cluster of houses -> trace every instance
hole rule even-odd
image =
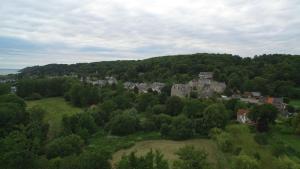
[[[197,95],[194,97],[201,98],[207,98],[212,97],[215,93],[219,94],[223,93],[226,88],[226,84],[223,82],[218,82],[214,80],[213,79],[213,72],[200,72],[198,76],[198,79],[194,79],[189,82],[185,84],[174,84],[171,89],[171,96],[186,97],[191,97],[192,94]]]
[[[267,97],[262,96],[260,92],[246,92],[241,96],[236,95],[232,97],[235,98],[237,98],[244,102],[249,103],[261,105],[259,104],[270,104],[277,108],[280,113],[284,116],[288,116],[289,114],[289,113],[286,109],[287,104],[285,103],[284,102],[283,98],[279,98],[267,96]],[[251,124],[255,123],[248,118],[249,110],[245,109],[239,109],[237,112],[237,121],[241,123]]]
[[[152,83],[138,83],[130,82],[126,82],[122,84],[125,86],[123,87],[129,90],[136,90],[140,93],[147,93],[150,91],[161,93],[162,89],[165,87],[165,83],[156,82]],[[103,87],[109,85],[113,85],[118,83],[117,79],[111,76],[108,76],[104,78],[106,79],[99,79],[88,77],[85,78],[81,77],[79,81],[94,85],[95,86]]]
[[[5,84],[8,83],[13,84],[17,81],[14,79],[0,79],[0,84]],[[10,91],[12,93],[16,93],[17,91],[17,87],[15,86],[11,86]]]
[[[95,79],[90,77],[86,77],[85,80],[82,76],[80,79],[81,82],[85,82],[93,85],[103,87],[107,85],[113,85],[118,83],[117,79],[113,77],[109,76],[108,76],[106,77],[104,78],[106,79]]]
[[[3,83],[15,83],[17,81],[14,79],[0,79],[0,84]]]
[[[161,93],[162,89],[166,86],[164,83],[157,82],[151,83],[137,83],[129,82],[125,82],[124,84],[124,88],[131,90],[138,90],[139,93],[148,93],[149,91],[158,92],[156,93]]]

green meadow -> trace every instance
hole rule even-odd
[[[30,108],[34,106],[39,106],[45,110],[46,110],[45,121],[45,122],[49,123],[49,130],[48,137],[51,138],[55,137],[61,130],[62,124],[62,120],[63,116],[67,115],[72,115],[74,114],[82,111],[82,109],[73,106],[64,100],[65,99],[60,97],[56,97],[54,98],[47,98],[39,100],[31,101],[27,101],[27,108]]]

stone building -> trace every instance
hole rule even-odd
[[[177,95],[182,97],[183,96],[185,97],[190,96],[190,93],[192,93],[196,94],[198,98],[207,98],[211,97],[216,93],[221,94],[219,93],[223,93],[226,87],[226,84],[222,82],[218,82],[213,80],[213,73],[211,72],[200,72],[199,75],[199,79],[195,79],[190,81],[186,84],[176,84],[172,86],[171,95]],[[188,95],[187,93],[188,91],[189,93]]]
[[[151,89],[154,92],[161,93],[161,91],[165,85],[166,84],[158,82],[150,83],[136,83],[130,82],[126,82],[122,85],[124,85],[124,88],[131,90],[134,90],[136,88],[138,89],[139,93],[149,93],[147,92]]]
[[[171,96],[186,97],[190,97],[191,91],[191,86],[188,84],[174,84],[171,89]]]
[[[200,80],[201,79],[213,79],[213,72],[200,72],[198,76]]]
[[[81,82],[85,82],[93,85],[103,87],[107,85],[111,85],[116,84],[119,82],[115,79],[117,78],[111,77],[107,77],[109,76],[105,77],[105,79],[99,79],[88,77],[85,78],[85,80],[82,76],[80,79]]]

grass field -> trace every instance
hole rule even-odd
[[[242,150],[240,154],[245,154],[254,157],[256,153],[257,154],[259,155],[261,160],[259,160],[260,165],[265,169],[273,169],[276,167],[274,163],[272,163],[276,160],[274,156],[273,156],[270,148],[269,145],[265,146],[259,145],[254,139],[254,134],[250,132],[249,128],[245,125],[235,124],[234,125],[230,125],[226,127],[226,131],[230,133],[233,139],[233,145],[235,145],[241,148],[242,148]]]
[[[29,108],[35,106],[39,106],[46,110],[45,121],[49,123],[49,130],[48,137],[51,138],[52,138],[58,134],[61,130],[61,125],[62,117],[65,115],[71,115],[79,112],[82,111],[82,110],[73,106],[68,103],[62,98],[57,97],[55,98],[49,98],[33,101],[27,101],[27,107]]]
[[[219,161],[220,163],[220,153],[216,145],[212,140],[206,139],[194,139],[192,140],[181,141],[163,140],[150,140],[138,142],[132,147],[128,149],[124,149],[120,150],[113,154],[112,162],[113,166],[115,165],[117,161],[119,161],[124,154],[128,154],[131,152],[136,152],[137,155],[143,155],[150,151],[151,149],[153,150],[157,150],[161,151],[164,155],[165,159],[169,160],[170,164],[171,163],[176,159],[179,157],[175,154],[178,149],[185,146],[186,145],[192,145],[196,148],[203,149],[207,152],[209,156],[208,157],[209,162],[216,166],[220,166]]]
[[[292,100],[288,103],[293,106],[298,110],[300,110],[300,100]]]

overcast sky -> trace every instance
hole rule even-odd
[[[228,53],[235,54],[245,57],[266,53],[279,53],[300,54],[300,0],[164,0],[1,0],[0,9],[0,68],[20,68],[32,65],[42,65],[50,63],[65,63],[88,62],[108,60],[139,59],[163,55],[205,52],[214,53]]]

